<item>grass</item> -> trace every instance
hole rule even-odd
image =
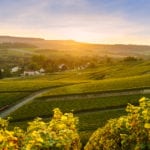
[[[62,72],[51,73],[44,76],[38,76],[21,78],[11,79],[6,79],[0,80],[0,92],[7,91],[17,91],[15,92],[24,91],[34,91],[49,87],[54,86],[72,83],[82,83],[84,84],[74,86],[70,86],[68,90],[68,88],[60,88],[56,91],[56,95],[60,93],[60,94],[65,93],[65,94],[69,93],[73,93],[80,92],[78,93],[87,92],[91,92],[88,90],[95,91],[104,90],[131,88],[147,86],[150,86],[150,62],[148,61],[139,61],[135,62],[118,62],[111,64],[102,64],[95,68],[88,69],[77,71],[79,70]],[[55,89],[52,94],[55,94]],[[91,89],[87,90],[86,87]],[[104,78],[100,78],[103,76],[104,74]],[[87,82],[86,84],[84,83]]]
[[[3,80],[1,81],[0,82],[0,91],[1,93],[5,92],[9,92],[14,91],[12,92],[27,91],[32,92],[46,88],[56,87],[59,86],[63,86],[68,84],[70,83],[62,82],[55,82],[51,81],[39,80],[32,80],[34,81],[30,80],[32,81],[28,80],[27,81],[25,80]]]
[[[52,110],[57,107],[58,108],[59,108],[64,112],[71,112],[73,111],[74,113],[91,112],[97,110],[111,109],[120,107],[124,107],[128,104],[126,103],[131,103],[133,104],[138,103],[138,99],[144,95],[140,94],[137,94],[139,95],[132,95],[120,96],[116,96],[101,98],[82,99],[70,100],[52,100],[46,99],[48,100],[42,100],[42,98],[38,99],[36,99],[33,101],[25,105],[14,112],[10,115],[13,119],[14,120],[26,120],[37,117],[47,117],[52,116]]]
[[[150,73],[150,62],[148,61],[141,61],[129,62],[125,62],[121,61],[123,62],[115,62],[103,64],[100,64],[98,67],[94,68],[90,68],[83,71],[82,72],[82,73],[85,77],[86,75],[88,79],[97,80],[102,79],[117,78],[135,76],[139,75],[148,74]]]
[[[126,62],[120,62],[116,61],[118,62],[106,63],[99,64],[98,66],[92,68],[88,68],[83,70],[71,70],[64,72],[59,72],[51,73],[48,75],[41,77],[40,78],[40,79],[55,80],[59,81],[64,80],[70,81],[77,80],[77,81],[84,80],[92,81],[99,80],[117,78],[128,77],[132,77],[134,76],[150,74],[150,61],[144,61]],[[36,78],[35,76],[34,78]]]
[[[150,87],[150,74],[146,75],[140,76],[138,76],[122,78],[114,79],[107,79],[103,80],[93,81],[86,83],[68,86],[66,87],[62,87],[50,90],[50,92],[48,92],[42,95],[42,97],[46,96],[44,97],[55,95],[65,95],[72,94],[83,93],[87,93],[103,91],[121,90],[129,89],[138,88]]]
[[[71,71],[72,72],[55,73],[48,75],[44,76],[30,77],[25,78],[9,79],[1,80],[0,83],[0,107],[13,104],[24,97],[29,95],[31,91],[32,92],[33,92],[46,88],[51,88],[50,91],[42,95],[42,99],[45,97],[49,97],[54,95],[58,96],[59,95],[65,95],[81,93],[87,93],[105,91],[118,90],[132,88],[137,88],[150,87],[150,74],[143,75],[141,76],[137,76],[122,78],[115,79],[93,80],[88,80],[84,79],[84,75],[87,79],[87,75],[83,74],[78,74],[80,75],[75,74]],[[80,79],[79,76],[83,76]],[[78,75],[78,80],[77,81],[77,77]]]
[[[115,110],[99,111],[93,112],[82,114],[77,115],[79,118],[79,133],[81,140],[82,144],[84,145],[88,140],[91,135],[96,129],[101,127],[105,125],[107,121],[107,120],[120,117],[121,116],[126,114],[125,109],[113,109]]]
[[[31,94],[31,92],[16,92],[12,93],[0,93],[0,108],[1,108],[7,105],[11,105],[14,104],[19,100],[25,97],[26,96]]]
[[[115,96],[111,97],[100,98],[90,99],[65,100],[54,100],[38,98],[26,105],[19,109],[10,116],[14,118],[10,124],[10,128],[14,127],[15,126],[20,126],[20,127],[25,129],[27,125],[27,122],[38,116],[43,116],[45,121],[46,121],[50,120],[45,118],[51,118],[52,114],[52,109],[58,107],[64,112],[69,112],[73,110],[74,110],[74,114],[79,118],[79,127],[78,125],[79,132],[83,145],[86,143],[92,133],[98,128],[103,126],[109,119],[116,118],[122,115],[126,115],[125,108],[127,104],[128,103],[137,104],[139,99],[143,96],[149,97],[150,95],[150,94],[144,94],[146,95],[139,94],[137,95]]]
[[[66,86],[75,83],[58,82],[49,82],[41,80],[35,81],[19,81],[11,80],[13,81],[7,80],[9,81],[5,80],[7,81],[0,81],[0,108],[2,108],[7,105],[12,105],[21,100],[21,99],[30,95],[34,92],[38,91],[42,89],[50,88],[50,89],[62,86]]]
[[[132,88],[137,88],[150,87],[150,74],[147,74],[139,76],[135,76],[123,78],[113,78],[101,80],[95,80],[90,76],[95,76],[95,78],[99,78],[98,77],[101,72],[99,72],[100,68],[104,71],[105,69],[108,73],[112,72],[113,75],[116,71],[124,73],[120,70],[123,64],[120,64],[121,67],[119,69],[119,63],[116,68],[118,69],[114,70],[113,71],[114,67],[111,69],[110,65],[108,66],[91,69],[89,69],[81,71],[71,71],[54,73],[44,76],[29,77],[23,78],[9,79],[1,80],[0,83],[0,107],[4,107],[3,106],[12,104],[23,97],[27,96],[31,93],[28,92],[33,92],[46,88],[54,88],[49,90],[51,91],[41,96],[44,97],[48,97],[54,95],[64,95],[80,93],[105,91],[108,90],[116,90]],[[140,69],[143,70],[139,73],[150,71],[147,69],[149,65],[149,62],[142,62],[144,63],[129,64],[128,69],[131,68],[134,70],[133,68],[136,68],[136,73],[140,70],[137,66],[139,65],[143,68],[146,68],[144,69]],[[131,71],[126,71],[126,73],[130,72]],[[7,98],[4,100],[5,96]],[[109,68],[110,70],[109,72],[108,72]],[[69,86],[69,84],[73,84],[71,85]],[[128,65],[127,63],[126,66]],[[118,75],[119,77],[119,72]]]
[[[61,109],[64,112],[74,112],[75,116],[79,117],[79,132],[83,145],[87,141],[89,137],[97,128],[102,126],[106,123],[108,119],[115,118],[120,116],[126,114],[124,109],[128,103],[137,104],[139,98],[143,96],[142,94],[131,95],[121,96],[115,96],[99,98],[80,98],[69,100],[71,99],[65,99],[61,100],[57,97],[64,95],[92,93],[97,92],[104,92],[109,91],[142,88],[146,87],[150,87],[150,60],[145,60],[129,62],[119,61],[120,57],[118,60],[113,60],[109,63],[105,63],[105,58],[99,61],[104,61],[97,66],[92,68],[88,68],[84,70],[73,70],[62,72],[51,73],[44,76],[22,77],[10,79],[6,79],[0,80],[0,108],[7,105],[12,105],[16,103],[24,97],[27,96],[36,91],[47,88],[50,88],[50,91],[46,93],[34,100],[20,108],[14,112],[9,116],[13,117],[9,127],[19,126],[25,129],[27,125],[27,122],[36,117],[39,116],[43,117],[45,121],[48,121],[47,116],[49,119],[52,115],[52,110],[57,107]],[[93,56],[106,55],[104,53],[100,53],[99,48],[100,48],[102,52],[105,48],[109,56],[114,55],[118,55],[116,51],[112,51],[112,47],[116,47],[115,45],[110,48],[106,48],[105,46],[100,47],[89,45],[81,45],[79,44],[75,46],[70,45],[69,49],[76,50],[76,54],[74,51],[52,50],[42,50],[34,48],[24,48],[23,50],[29,51],[49,56],[55,60],[58,60],[59,58],[63,58],[67,60],[68,58],[77,60],[78,57],[83,56]],[[1,50],[1,54],[0,57],[4,66],[9,63],[10,64],[16,64],[19,59],[27,59],[32,56],[29,54],[25,55],[20,52],[14,51],[7,49],[9,50]],[[128,54],[122,54],[119,47],[119,55],[125,56],[134,52],[133,50],[126,51],[124,52]],[[139,50],[141,56],[146,54],[148,59],[149,55],[148,50],[144,53]],[[63,45],[57,46],[57,44],[54,44],[55,49],[62,47],[62,49],[66,49]],[[55,100],[51,99],[52,96],[55,96]],[[143,95],[149,97],[150,94]],[[10,59],[12,58],[18,58],[16,59]],[[95,60],[92,61],[95,63]]]
[[[119,117],[126,114],[125,109],[125,107],[124,108],[120,108],[107,110],[100,110],[85,112],[75,113],[75,116],[79,118],[79,123],[78,128],[81,139],[82,144],[84,145],[88,140],[90,136],[97,128],[101,127],[110,119]],[[102,108],[105,106],[111,105],[111,104],[116,102],[121,104],[121,102],[125,103],[125,106],[127,105],[127,102],[133,103],[137,103],[139,98],[143,95],[131,95],[131,96],[114,97],[104,98],[100,98],[98,103],[98,99],[96,100],[92,100],[91,99],[93,105],[92,108],[97,102],[97,106],[99,103],[99,107]],[[27,123],[28,121],[32,120],[30,117],[30,120],[26,120],[17,122],[11,122],[9,128],[13,128],[15,126],[19,126],[24,129],[26,129]],[[83,100],[83,103],[79,106],[77,107],[82,107],[84,102],[85,105],[87,105],[87,108],[91,108],[91,104],[90,102],[88,106],[88,103],[90,100]],[[44,119],[44,121],[49,121],[51,117],[50,117],[51,115],[49,115],[49,118],[48,119]],[[60,106],[64,104],[64,108],[67,109],[69,108],[65,108],[65,106],[68,107],[62,102],[60,105]],[[36,101],[39,102],[39,106],[41,106],[41,104],[39,100]],[[29,111],[33,108],[31,108],[29,106],[28,111]],[[62,108],[60,109],[64,111],[62,112],[69,112],[62,109]],[[22,112],[22,114],[27,113],[27,112]],[[49,114],[50,114],[51,114],[50,109],[49,110]],[[145,96],[150,96],[150,94],[148,95],[144,95]],[[36,110],[40,110],[39,109],[38,107]],[[75,102],[71,100],[70,102]],[[16,115],[18,116],[17,114],[13,114],[16,116]],[[36,111],[35,110],[31,110],[34,111]],[[44,107],[43,110],[44,112]],[[126,98],[126,102],[125,100]],[[49,106],[51,106],[50,104]],[[23,111],[23,109],[21,110]],[[100,103],[101,102],[103,103]]]
[[[79,133],[81,137],[81,139],[83,143],[87,141],[90,135],[93,132],[98,128],[103,126],[107,121],[109,119],[118,117],[122,115],[126,114],[124,109],[113,109],[115,110],[101,111],[90,112],[78,114],[74,115],[79,118],[79,123],[78,127]],[[11,129],[16,126],[18,126],[22,128],[22,129],[26,129],[28,123],[26,123],[32,120],[25,120],[23,121],[15,122],[11,122],[9,125],[9,129]],[[50,119],[50,117],[46,119],[42,119],[45,121],[49,121]]]
[[[93,131],[100,127],[101,127],[105,124],[107,120],[114,118],[116,118],[122,115],[125,115],[126,114],[125,109],[126,108],[121,108],[123,109],[116,109],[103,111],[89,112],[81,114],[76,115],[79,117],[79,131],[88,131],[92,130]]]
[[[10,124],[10,128],[15,126],[19,126],[26,129],[27,122],[31,120],[36,117],[43,117],[45,121],[48,121],[51,117],[53,113],[52,110],[57,107],[61,109],[64,112],[73,112],[75,116],[79,117],[79,131],[81,138],[81,140],[84,144],[95,129],[102,126],[106,123],[108,119],[115,118],[120,116],[126,114],[125,109],[127,103],[137,104],[139,99],[143,96],[148,96],[149,98],[150,94],[140,94],[120,96],[116,96],[96,98],[84,98],[79,96],[77,99],[69,99],[64,97],[64,99],[58,99],[61,97],[71,95],[82,94],[100,92],[112,91],[116,91],[130,89],[142,89],[146,87],[150,87],[150,71],[149,67],[150,65],[149,61],[145,62],[134,62],[130,63],[124,62],[109,64],[100,65],[96,68],[90,68],[85,70],[60,72],[48,74],[44,76],[40,76],[21,78],[0,80],[0,107],[13,104],[25,96],[36,91],[47,88],[51,88],[50,91],[44,94],[27,104],[17,110],[9,115],[13,118]],[[56,99],[52,99],[53,96]]]
[[[46,79],[40,79],[42,80],[29,78],[27,79],[11,79],[1,80],[0,83],[0,108],[2,108],[6,106],[7,105],[12,105],[21,100],[21,99],[30,95],[34,92],[44,89],[52,89],[58,87],[65,86],[73,84],[76,84],[76,81],[69,82],[65,81],[60,82],[56,81],[50,81]]]

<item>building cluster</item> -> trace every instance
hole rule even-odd
[[[7,72],[12,75],[23,76],[31,76],[40,75],[44,75],[46,72],[47,71],[43,68],[38,69],[40,70],[36,70],[28,69],[26,70],[18,66],[14,66],[16,67],[12,67],[11,69],[7,69]],[[58,70],[56,70],[61,72],[62,71],[70,70],[69,69],[68,65],[61,63],[63,64],[58,65]],[[74,70],[83,70],[89,67],[90,63],[86,63],[85,65],[81,65],[73,69]],[[6,70],[1,68],[0,71],[2,75],[3,71],[5,73]]]

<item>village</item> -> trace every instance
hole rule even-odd
[[[43,68],[41,68],[37,70],[33,69],[29,69],[25,70],[22,68],[18,66],[17,66],[7,69],[7,74],[9,74],[9,77],[21,76],[22,77],[30,76],[45,75],[46,73],[50,73],[48,72]],[[60,72],[70,70],[76,70],[80,71],[78,70],[83,70],[89,67],[90,65],[89,61],[88,63],[87,63],[84,65],[79,66],[72,69],[73,68],[69,68],[66,64],[62,64],[58,65],[58,68],[56,72]],[[1,78],[5,77],[3,75],[6,71],[5,69],[1,68],[0,71],[0,78]]]

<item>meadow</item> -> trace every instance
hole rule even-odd
[[[72,112],[79,118],[79,122],[78,129],[81,139],[82,143],[85,144],[92,133],[98,128],[103,126],[109,119],[116,118],[118,117],[126,114],[125,109],[128,103],[134,104],[138,104],[138,99],[144,96],[149,98],[150,94],[138,94],[136,95],[116,96],[111,97],[107,97],[92,99],[86,99],[66,100],[53,100],[45,99],[43,100],[42,98],[36,99],[30,103],[26,105],[25,105],[10,115],[13,119],[9,121],[11,121],[9,128],[11,129],[15,126],[19,126],[24,129],[26,129],[27,125],[27,121],[28,122],[32,120],[38,116],[42,118],[43,118],[43,120],[47,122],[51,117],[53,113],[52,110],[55,108],[59,108],[64,112]]]
[[[51,117],[53,113],[52,110],[55,108],[60,108],[62,112],[73,112],[79,119],[79,124],[78,129],[81,137],[82,143],[86,143],[86,142],[93,131],[99,127],[101,127],[106,123],[108,119],[115,118],[126,114],[125,109],[128,103],[135,104],[135,106],[138,102],[138,99],[144,96],[149,97],[150,94],[143,93],[143,89],[150,89],[150,78],[149,61],[138,61],[136,62],[117,62],[102,64],[94,68],[89,68],[82,70],[69,70],[64,72],[60,72],[50,73],[43,76],[23,77],[11,78],[0,80],[0,106],[1,108],[7,105],[10,107],[16,104],[21,102],[22,98],[26,97],[34,93],[45,89],[50,90],[40,96],[31,101],[10,114],[11,119],[9,128],[13,128],[15,126],[19,126],[25,129],[28,121],[32,120],[37,117],[42,117],[45,121],[49,121],[47,118]],[[120,95],[119,93],[126,90],[127,94]],[[96,94],[105,94],[101,97],[95,97]],[[113,96],[117,91],[118,95]]]
[[[150,76],[149,74],[147,75],[139,76],[129,77],[113,79],[108,79],[95,81],[91,81],[87,83],[80,84],[63,87],[58,88],[50,90],[51,91],[44,94],[43,93],[43,98],[44,96],[47,97],[53,95],[64,95],[73,94],[84,93],[101,92],[106,91],[110,92],[114,90],[120,90],[135,89],[139,89],[148,88],[150,84]]]
[[[54,82],[39,80],[29,81],[31,80],[25,81],[24,80],[18,81],[13,79],[13,80],[0,81],[0,108],[3,110],[4,107],[10,107],[18,103],[22,99],[26,97],[31,95],[31,94],[44,89],[50,89],[67,85],[73,84],[75,83],[58,82]]]
[[[32,119],[38,116],[39,117],[47,117],[52,116],[52,110],[55,108],[59,108],[64,112],[74,112],[74,114],[89,112],[95,111],[104,110],[114,109],[123,108],[129,103],[136,104],[138,99],[138,98],[143,96],[143,94],[136,94],[138,95],[133,95],[115,96],[107,97],[83,99],[78,98],[78,99],[59,100],[55,100],[47,98],[47,99],[41,97],[36,99],[33,101],[25,105],[10,115],[13,119],[14,120],[18,121],[21,120],[25,120]]]

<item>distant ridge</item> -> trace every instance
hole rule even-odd
[[[42,38],[27,37],[21,37],[7,36],[0,36],[0,43],[6,42],[10,43],[8,42],[13,42],[11,43],[16,42],[30,42],[37,41],[40,42],[38,41],[44,42],[42,41],[51,42],[61,42],[65,43],[66,42],[70,42],[71,43],[76,41],[72,40],[46,40]]]
[[[45,39],[39,38],[25,37],[20,37],[6,36],[0,36],[0,43],[6,42],[10,43],[9,42],[11,43],[16,42],[25,42],[38,41],[42,41]]]
[[[87,53],[90,51],[97,51],[98,53],[102,53],[109,56],[111,53],[111,55],[126,56],[131,56],[148,57],[149,59],[150,55],[150,46],[146,45],[134,45],[128,44],[130,45],[118,44],[94,44],[78,42],[71,40],[46,40],[42,38],[24,37],[3,36],[2,36],[0,36],[0,43],[22,43],[31,44],[36,47],[42,49],[58,50],[69,51],[78,51]]]
[[[42,38],[25,37],[21,37],[7,36],[0,36],[0,43],[25,43],[34,44],[36,46],[44,48],[49,48],[50,46],[57,45],[65,45],[75,44],[79,43],[72,40],[46,40]]]
[[[79,42],[72,40],[49,40],[42,38],[30,37],[26,37],[12,36],[4,35],[0,35],[0,43],[28,43],[39,42],[50,43],[54,43],[69,44],[83,44],[88,45],[103,46],[132,46],[130,47],[135,46],[150,47],[150,45],[145,45],[129,44],[109,44],[93,43]]]

